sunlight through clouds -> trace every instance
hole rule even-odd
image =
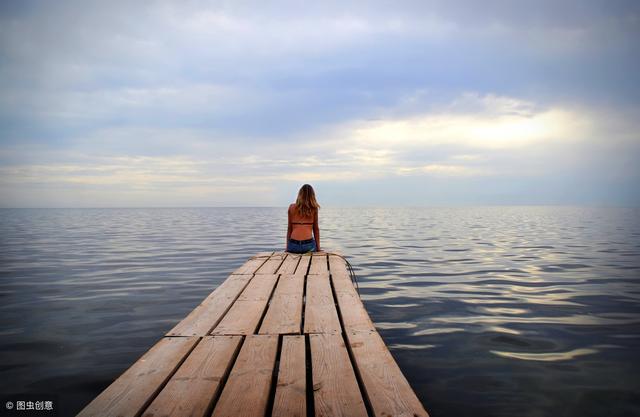
[[[470,148],[486,148],[491,149],[514,148],[532,145],[546,141],[566,141],[581,137],[586,133],[587,121],[584,116],[567,110],[557,108],[521,113],[510,107],[498,106],[484,108],[473,113],[467,112],[447,112],[417,116],[398,120],[384,120],[355,125],[349,134],[351,142],[365,144],[373,148],[384,148],[388,149],[411,148],[444,144],[459,144]],[[481,100],[481,102],[490,105],[496,100]],[[519,108],[533,106],[523,102]],[[503,99],[513,103],[515,99]]]
[[[472,176],[485,175],[490,173],[477,168],[468,167],[461,165],[453,165],[431,164],[418,167],[404,167],[398,168],[398,174],[402,175],[415,174],[426,174],[440,176]]]
[[[294,184],[303,181],[322,183],[351,183],[355,181],[414,178],[453,179],[475,179],[526,173],[533,176],[544,175],[548,168],[542,169],[529,161],[531,155],[565,154],[576,144],[594,139],[592,130],[598,128],[598,120],[591,115],[560,108],[544,108],[531,102],[513,98],[466,93],[439,110],[424,114],[328,126],[318,131],[300,135],[296,143],[254,143],[249,147],[239,147],[213,140],[204,132],[184,130],[153,130],[110,131],[97,135],[94,140],[116,141],[123,144],[133,140],[149,145],[183,142],[181,155],[151,156],[138,155],[124,156],[79,156],[75,163],[59,163],[7,166],[0,168],[2,188],[57,186],[91,186],[100,189],[144,190],[156,193],[223,192],[231,194],[236,186],[238,196],[247,189],[272,191],[277,184]],[[504,161],[496,162],[501,154]]]
[[[7,2],[0,10],[0,140],[0,194],[3,206],[92,205],[164,205],[176,195],[182,204],[284,204],[290,192],[304,182],[314,182],[328,203],[344,203],[344,196],[356,196],[353,204],[386,204],[393,193],[397,204],[517,203],[546,204],[635,204],[639,202],[640,94],[637,81],[639,21],[637,9],[627,4],[600,8],[573,0],[543,7],[532,4],[457,2],[328,2],[305,4],[285,1],[266,7],[260,2],[87,2],[65,0],[54,3]]]

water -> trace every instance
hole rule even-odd
[[[478,207],[474,208],[322,208],[320,214],[322,247],[346,254],[357,272],[365,305],[396,360],[432,416],[640,416],[640,209],[612,208],[538,207]],[[257,251],[284,249],[287,208],[205,208],[201,209],[86,209],[0,210],[0,352],[0,394],[28,393],[55,398],[59,415],[74,415],[199,303],[238,266]]]

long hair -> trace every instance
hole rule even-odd
[[[316,199],[314,190],[310,184],[304,184],[299,190],[295,205],[298,213],[303,217],[309,217],[313,214],[315,210],[321,208]]]

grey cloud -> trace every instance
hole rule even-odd
[[[633,122],[639,114],[640,85],[636,79],[640,69],[640,7],[636,1],[568,1],[516,2],[506,1],[465,1],[269,3],[247,2],[7,1],[0,5],[0,89],[1,163],[66,162],[88,156],[141,155],[162,156],[183,155],[217,161],[216,157],[237,157],[234,147],[240,145],[257,158],[255,162],[237,162],[253,172],[295,173],[300,167],[274,157],[274,148],[292,160],[325,161],[315,172],[345,167],[351,160],[315,143],[333,144],[333,128],[350,122],[405,117],[445,110],[468,92],[503,95],[529,101],[542,108],[554,106],[606,110],[626,120],[601,132],[598,143],[610,136],[615,144],[604,153],[596,146],[578,150],[584,163],[561,168],[559,184],[590,177],[598,187],[628,187],[628,178],[637,178],[637,169],[630,168],[617,178],[603,180],[597,171],[605,171],[629,155],[637,155],[637,135],[621,142],[620,137],[636,131]],[[469,150],[451,145],[424,149],[396,156],[405,164],[450,163],[452,158]],[[508,168],[524,164],[519,154],[494,152],[478,162]],[[442,196],[468,192],[485,179],[455,179],[457,186],[443,192]],[[387,191],[412,187],[418,178],[386,179]],[[516,177],[511,182],[536,190],[542,182]],[[472,103],[457,103],[456,111],[477,111]],[[505,195],[515,195],[518,187],[504,184]],[[436,190],[445,180],[427,179]],[[560,164],[546,153],[541,158]]]

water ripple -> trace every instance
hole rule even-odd
[[[640,389],[637,383],[640,342],[640,209],[557,207],[474,207],[464,208],[322,208],[320,221],[323,247],[347,254],[358,276],[364,304],[403,371],[432,415],[451,416],[640,415]],[[104,209],[0,210],[0,346],[3,362],[0,372],[0,389],[3,393],[54,390],[61,395],[59,414],[72,416],[196,306],[239,265],[256,252],[282,249],[286,228],[286,208],[205,208],[201,209]]]
[[[582,348],[564,352],[539,353],[513,352],[489,351],[492,353],[499,356],[523,360],[552,362],[572,360],[579,356],[588,355],[598,353],[598,349]]]

